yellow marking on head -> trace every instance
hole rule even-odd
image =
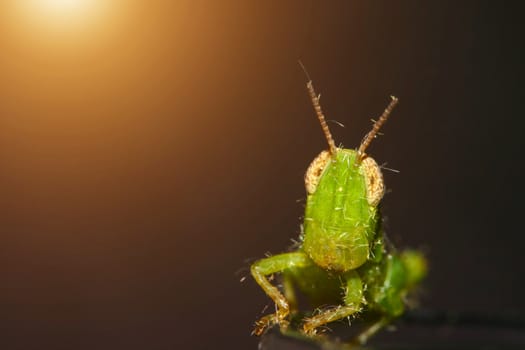
[[[313,194],[315,191],[319,182],[319,180],[323,172],[331,158],[331,153],[325,150],[320,153],[311,163],[308,168],[305,174],[305,183],[306,189],[308,194]]]
[[[362,160],[360,165],[364,175],[365,179],[367,199],[369,205],[376,207],[384,195],[385,190],[382,173],[379,167],[373,158],[367,157]]]

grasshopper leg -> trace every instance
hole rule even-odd
[[[324,311],[319,314],[305,320],[303,327],[303,331],[308,335],[315,335],[317,328],[323,325],[352,315],[362,310],[361,306],[363,299],[363,288],[361,279],[355,271],[351,271],[345,274],[346,282],[344,301],[345,305],[340,305],[335,308]]]
[[[293,252],[291,253],[285,253],[262,259],[254,263],[251,267],[251,273],[255,280],[268,296],[273,300],[276,305],[277,310],[275,314],[267,315],[257,321],[253,333],[259,335],[263,333],[265,329],[274,324],[278,323],[281,327],[286,328],[287,324],[286,318],[290,311],[290,303],[277,287],[271,284],[267,276],[285,271],[291,268],[303,267],[311,265],[313,263],[304,252]]]

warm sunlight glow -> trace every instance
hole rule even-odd
[[[77,30],[88,31],[92,30],[97,31],[102,21],[106,16],[109,8],[109,4],[113,0],[14,0],[20,23],[33,28],[33,30],[55,31],[72,33]]]
[[[32,6],[35,13],[39,13],[43,16],[52,16],[57,18],[60,17],[74,17],[79,18],[90,14],[97,6],[98,0],[33,0],[28,2],[27,7]]]
[[[61,13],[65,15],[70,14],[74,12],[81,11],[85,9],[91,5],[89,4],[94,2],[93,1],[85,0],[38,0],[36,4],[44,10],[51,12],[57,13]]]

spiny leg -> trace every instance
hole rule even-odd
[[[324,311],[320,314],[307,319],[306,320],[303,326],[303,331],[308,335],[316,335],[316,328],[328,323],[338,320],[351,315],[357,312],[361,309],[359,305],[342,305],[332,309]]]
[[[334,309],[327,310],[319,314],[305,320],[303,327],[304,332],[309,335],[314,335],[316,332],[316,328],[328,323],[350,316],[360,311],[363,298],[363,291],[362,282],[358,274],[354,271],[351,271],[345,274],[346,283],[344,300],[345,304],[337,307]]]
[[[255,280],[270,298],[275,302],[277,309],[276,313],[265,316],[256,322],[255,328],[253,332],[256,336],[262,334],[266,328],[276,323],[280,324],[282,328],[287,326],[285,319],[289,313],[290,309],[289,302],[278,289],[278,288],[271,284],[266,276],[293,268],[299,268],[311,265],[312,261],[302,252],[294,252],[292,253],[286,253],[277,255],[257,261],[251,267],[251,273]]]

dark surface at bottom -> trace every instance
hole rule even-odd
[[[262,338],[259,345],[259,350],[313,350],[366,349],[371,350],[375,349],[400,350],[424,349],[435,350],[443,349],[458,350],[482,349],[487,350],[525,349],[525,321],[517,317],[504,317],[493,315],[452,314],[431,312],[419,312],[408,314],[402,319],[370,339],[369,343],[365,346],[352,345],[344,341],[351,337],[349,331],[352,327],[341,323],[336,325],[332,329],[322,340],[314,341],[293,332],[285,335],[275,328],[267,332]]]

